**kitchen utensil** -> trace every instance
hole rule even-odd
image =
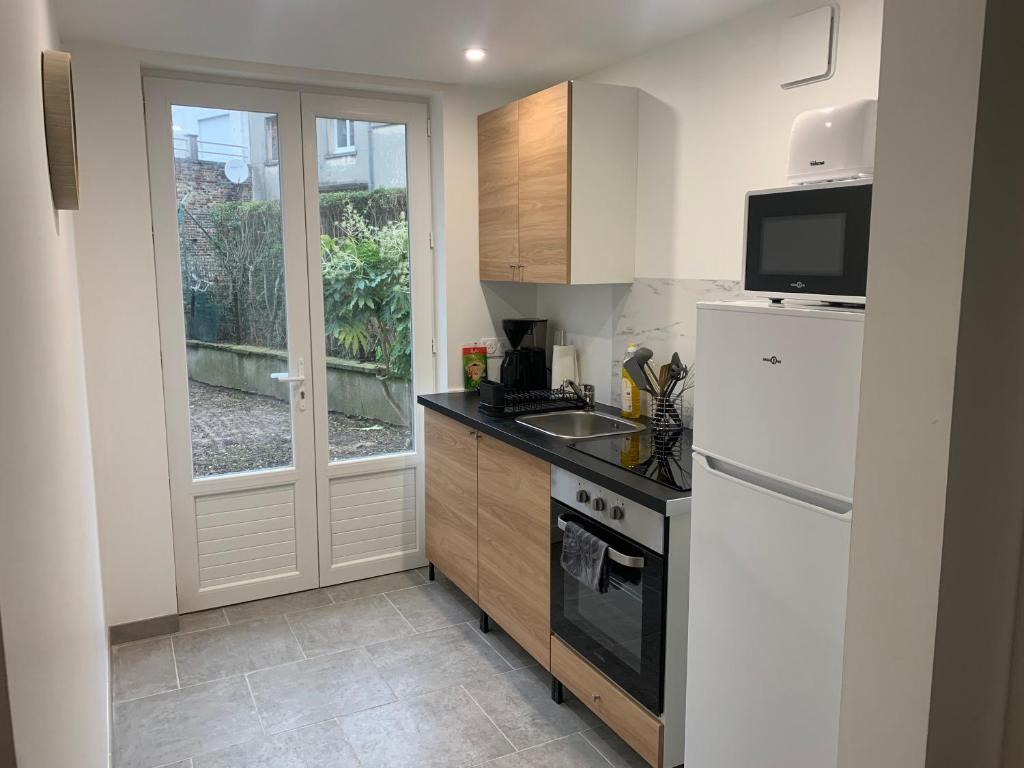
[[[659,394],[663,396],[666,394],[670,379],[671,364],[664,364],[659,368],[658,384]]]
[[[651,394],[655,394],[655,389],[650,377],[645,369],[645,364],[649,361],[653,354],[649,349],[643,348],[639,348],[632,356],[628,358],[624,364],[625,369],[637,386]]]

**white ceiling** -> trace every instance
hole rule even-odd
[[[586,74],[719,21],[758,4],[762,0],[55,0],[60,36],[66,40],[83,39],[178,53],[451,83],[532,86]],[[464,61],[463,49],[478,44],[489,52],[485,62],[474,65]]]

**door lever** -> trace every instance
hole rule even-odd
[[[297,362],[297,375],[290,375],[288,371],[280,372],[275,372],[270,374],[271,378],[279,382],[291,384],[303,384],[305,380],[304,360],[301,357]],[[300,387],[298,407],[300,411],[304,411],[306,407],[305,392],[304,387]]]

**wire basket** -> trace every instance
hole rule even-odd
[[[683,392],[679,391],[668,397],[653,395],[649,398],[649,416],[651,429],[657,432],[675,432],[684,428],[682,417],[683,411],[682,404]]]

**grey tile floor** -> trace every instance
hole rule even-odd
[[[647,765],[579,702],[569,699],[562,707],[551,702],[549,675],[495,625],[487,636],[478,632],[476,606],[442,576],[430,584],[421,569],[184,616],[179,634],[116,646],[113,650],[114,768],[441,768],[485,765],[491,768],[634,768]]]

